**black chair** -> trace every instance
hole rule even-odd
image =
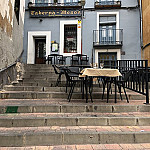
[[[89,65],[89,57],[86,56],[88,55],[83,55],[80,57],[81,65]]]
[[[64,68],[64,74],[65,72],[66,79],[70,86],[71,87],[68,95],[68,98],[67,98],[69,102],[70,102],[74,89],[75,85],[78,83],[80,83],[80,85],[82,89],[81,92],[82,90],[82,98],[84,98],[84,88],[83,88],[85,84],[85,88],[87,88],[89,81],[84,79],[85,78],[79,78],[79,72],[74,72],[67,68]],[[93,102],[92,97],[92,93],[91,86],[89,86],[89,90],[91,101],[92,102]],[[87,103],[87,100],[86,101]]]
[[[55,74],[59,75],[58,76],[56,83],[55,87],[56,86],[58,86],[61,81],[61,77],[64,73],[63,67],[60,67],[56,65],[52,65],[53,69],[54,67]]]
[[[61,55],[58,59],[60,65],[65,65],[66,63],[66,58],[68,57],[66,57],[62,55],[62,57]]]
[[[51,63],[52,65],[52,60],[53,56],[52,58],[50,55],[48,55],[46,60],[46,62],[47,60],[49,65]]]
[[[79,57],[76,55],[72,55],[71,60],[71,64],[74,65],[79,65]]]
[[[80,70],[79,72],[79,67],[69,67],[67,68],[71,71],[69,71],[69,75],[73,77],[71,78],[79,78]],[[67,79],[66,82],[66,94],[67,92],[68,86],[70,86],[70,83]]]
[[[111,84],[113,83],[117,85],[119,90],[121,100],[124,100],[122,99],[121,90],[121,86],[123,88],[127,101],[128,104],[129,102],[128,97],[126,93],[125,86],[125,84],[128,80],[132,73],[132,71],[130,70],[121,74],[125,74],[124,75],[123,77],[119,77],[119,79],[115,79],[114,77],[110,78],[106,78],[104,82],[106,83],[104,83],[103,92],[102,98],[103,100],[104,93],[104,89],[107,83],[107,102],[108,104],[109,96],[109,92],[111,88]]]
[[[125,84],[128,80],[132,74],[132,71],[130,70],[126,72],[124,76],[125,77],[120,78],[122,79],[116,80],[116,84],[118,87],[120,95],[121,100],[123,100],[122,97],[121,92],[121,88],[122,86],[124,91],[128,104],[129,102],[128,97],[126,93],[125,86]]]

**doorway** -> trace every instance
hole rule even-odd
[[[46,62],[46,38],[35,38],[35,64],[45,64]]]
[[[104,67],[107,68],[115,68],[116,66],[117,57],[117,53],[115,52],[101,52],[103,53],[98,53],[98,56],[99,64],[102,63],[104,63]]]

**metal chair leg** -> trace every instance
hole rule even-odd
[[[57,81],[55,86],[58,86],[59,82],[61,82],[61,75],[63,74],[59,74]]]
[[[103,101],[104,96],[106,83],[104,81],[103,84],[103,90],[102,99]]]
[[[92,104],[93,102],[92,96],[93,86],[93,78],[91,78],[90,81],[89,91],[91,100]]]
[[[126,91],[124,85],[122,86],[124,90],[124,91],[127,101],[128,104],[129,102],[128,97],[126,93]]]
[[[77,83],[72,83],[71,90],[70,91],[69,102],[70,102],[72,95],[72,94],[74,90],[75,84]]]
[[[124,100],[122,99],[121,90],[121,86],[118,85],[118,87],[120,95],[121,100]]]

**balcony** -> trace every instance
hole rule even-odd
[[[41,8],[45,9],[49,9],[53,8],[51,9],[62,8],[74,8],[81,9],[82,7],[82,2],[80,1],[76,1],[78,2],[73,2],[59,3],[35,3],[29,2],[28,4],[28,8],[31,9],[36,9],[40,8],[41,10]]]
[[[95,8],[100,9],[98,8],[102,9],[113,8],[120,8],[121,6],[121,1],[110,1],[104,0],[106,1],[100,1],[102,0],[98,1],[96,0],[95,3]]]
[[[93,47],[98,48],[121,48],[123,44],[123,30],[121,29],[104,29],[102,30],[94,30],[93,33]]]

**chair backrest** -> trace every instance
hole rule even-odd
[[[71,67],[67,68],[63,68],[64,73],[66,77],[67,81],[72,82],[74,77],[77,78],[75,77],[79,77],[79,68],[77,67]],[[77,69],[78,69],[78,70],[77,71]]]
[[[69,67],[68,70],[69,68],[70,72],[80,73],[79,67]]]
[[[130,71],[129,69],[125,74],[124,78],[122,79],[125,81],[127,81],[131,75],[132,73],[131,69]]]
[[[66,77],[66,79],[68,82],[72,82],[72,79],[69,75],[70,71],[71,72],[68,68],[64,68],[63,70]]]

